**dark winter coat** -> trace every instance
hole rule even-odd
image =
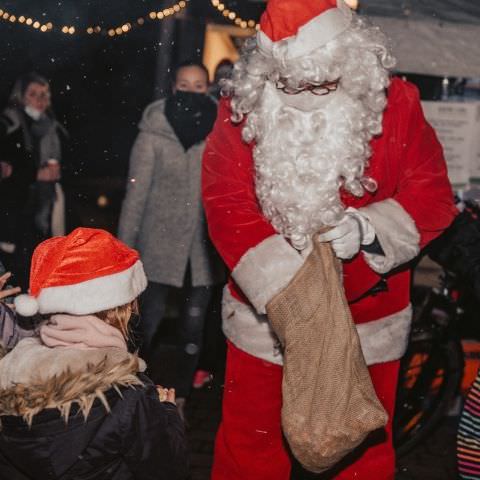
[[[39,344],[38,339],[24,339],[0,363],[0,416],[2,427],[0,431],[0,480],[164,480],[180,480],[186,477],[188,469],[183,425],[173,403],[160,403],[155,386],[142,374],[135,374],[140,367],[139,358],[116,349],[75,350],[71,349],[50,349]],[[30,358],[27,363],[35,359],[39,370],[47,370],[43,376],[34,375],[24,367],[17,368],[18,358],[6,358],[15,353]],[[57,361],[70,369],[60,372],[58,365],[48,366],[53,354],[58,355]],[[5,388],[9,377],[20,380],[20,384]]]
[[[119,238],[126,243],[140,252],[148,280],[177,287],[182,286],[188,262],[190,262],[192,281],[192,286],[208,286],[223,282],[225,276],[223,264],[209,240],[200,194],[202,152],[204,148],[204,143],[197,144],[185,151],[164,113],[165,101],[161,99],[147,107],[139,127],[140,131],[131,154],[126,198],[123,203],[119,227]]]
[[[61,161],[60,156],[65,149],[65,144],[67,137],[66,131],[56,120],[52,119],[48,134],[38,143],[31,132],[33,120],[21,110],[16,108],[8,108],[0,116],[0,161],[10,163],[12,167],[12,174],[9,178],[0,180],[0,196],[2,231],[0,235],[0,240],[18,243],[18,238],[22,233],[19,229],[20,216],[33,216],[40,200],[45,199],[45,188],[38,188],[39,183],[36,179],[37,172],[41,164],[41,156],[49,156],[49,152],[55,152],[56,160]],[[61,162],[63,166],[66,162]]]

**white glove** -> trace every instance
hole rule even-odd
[[[337,225],[327,232],[318,236],[318,241],[323,242],[331,242],[332,247],[337,257],[344,260],[353,258],[359,252],[362,245],[370,245],[375,239],[375,231],[368,219],[357,210],[351,207],[346,210],[346,214],[343,218]]]

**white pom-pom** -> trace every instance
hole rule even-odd
[[[35,297],[25,294],[15,296],[14,303],[16,311],[19,315],[27,317],[35,315],[39,310],[39,305]]]

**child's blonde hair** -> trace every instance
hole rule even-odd
[[[138,300],[136,299],[131,302],[127,304],[110,309],[99,312],[94,315],[109,324],[120,330],[125,339],[127,340],[130,338],[128,325],[131,318],[132,314],[138,314],[139,311],[138,306]]]

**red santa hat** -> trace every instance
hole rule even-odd
[[[129,303],[133,300],[146,288],[147,280],[138,253],[124,244],[104,230],[85,228],[78,228],[67,236],[61,237],[54,237],[43,242],[35,249],[32,259],[29,295],[19,295],[15,300],[16,311],[21,315],[30,316],[38,313],[66,313],[80,315],[95,313]]]
[[[281,42],[286,44],[287,51],[286,58],[297,58],[309,53],[324,45],[348,28],[352,20],[353,12],[343,0],[269,0],[267,7],[260,20],[260,29],[257,35],[257,43],[261,51],[270,57],[274,51],[275,46]]]

